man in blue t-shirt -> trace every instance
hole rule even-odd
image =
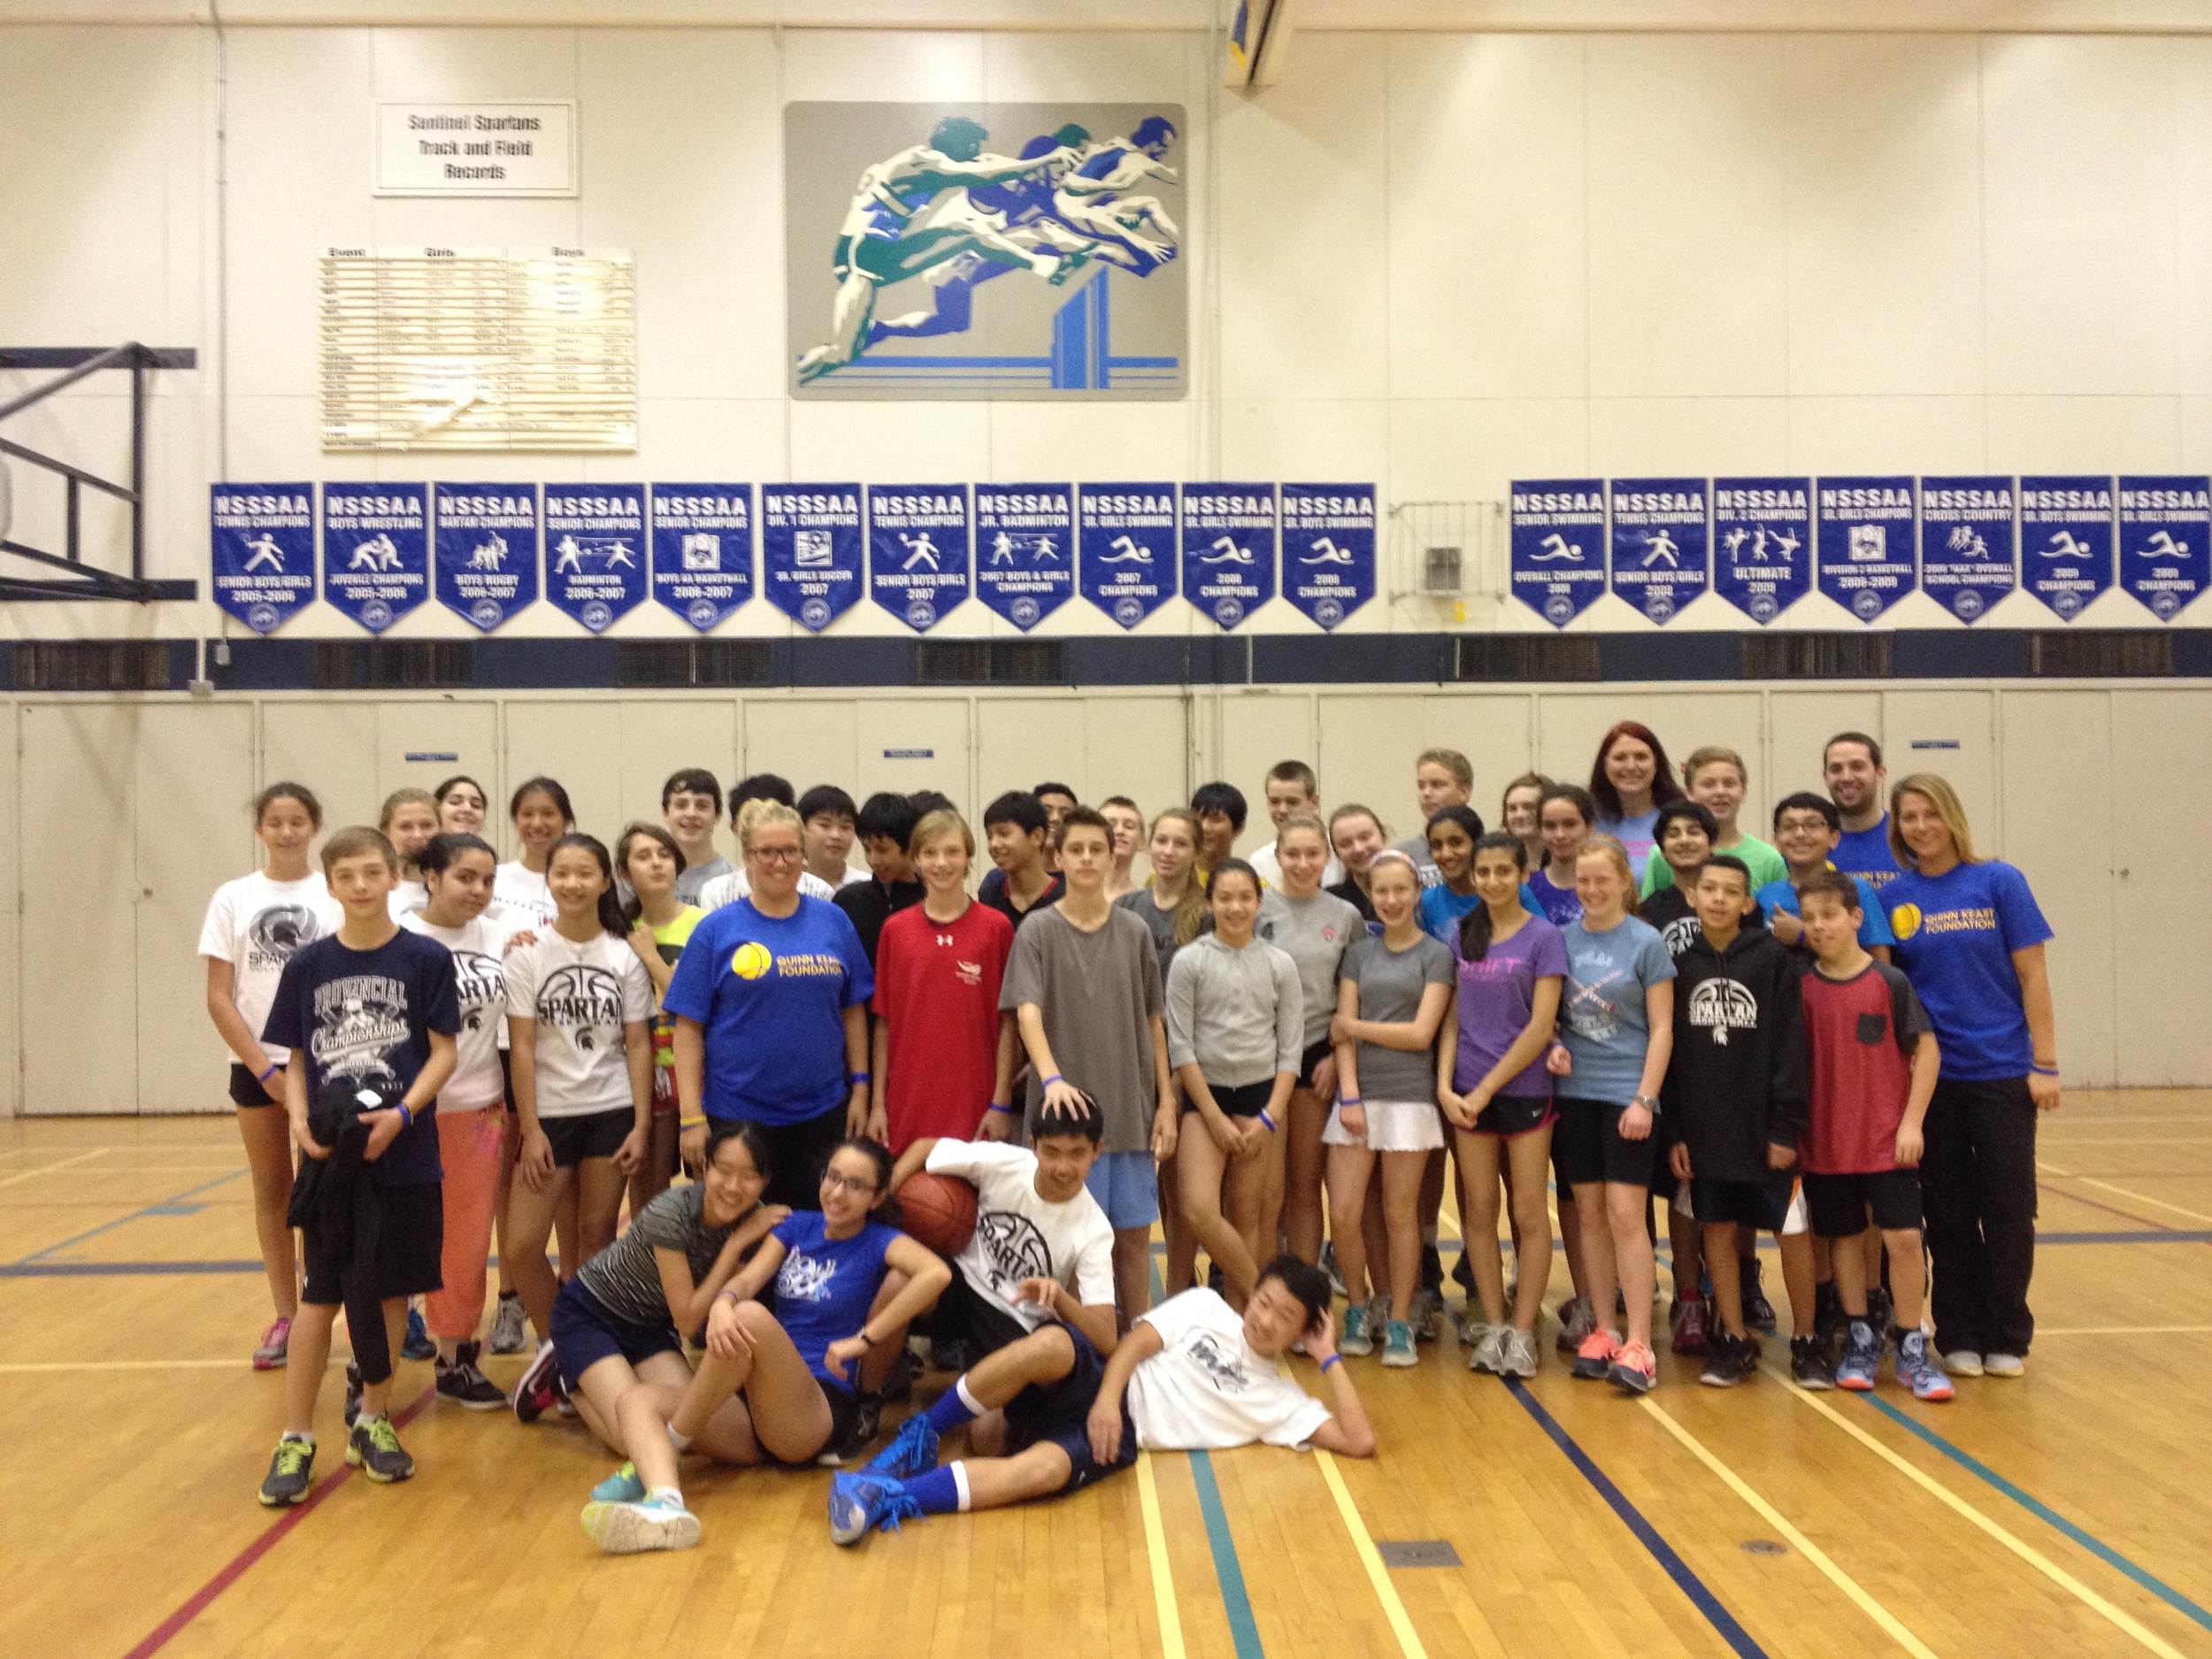
[[[1900,867],[1888,841],[1888,818],[1884,803],[1886,772],[1880,743],[1868,734],[1847,731],[1832,737],[1824,749],[1824,780],[1839,816],[1839,835],[1832,860],[1835,867],[1879,889],[1898,873]]]
[[[1832,801],[1809,792],[1799,792],[1778,802],[1773,815],[1774,846],[1781,852],[1789,872],[1787,879],[1764,884],[1754,895],[1778,941],[1794,946],[1802,942],[1803,932],[1799,918],[1798,885],[1817,871],[1834,868],[1841,827],[1840,813]],[[1851,874],[1859,895],[1862,916],[1856,942],[1881,961],[1889,962],[1893,938],[1873,887],[1865,876]]]

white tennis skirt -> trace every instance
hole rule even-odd
[[[1441,1109],[1432,1101],[1392,1101],[1369,1097],[1363,1106],[1367,1128],[1364,1136],[1352,1134],[1343,1127],[1341,1105],[1333,1105],[1321,1138],[1325,1145],[1362,1146],[1377,1152],[1423,1152],[1440,1148],[1446,1144]]]

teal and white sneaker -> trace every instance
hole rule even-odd
[[[311,1489],[315,1443],[311,1439],[287,1436],[280,1439],[273,1453],[267,1475],[258,1492],[258,1502],[266,1508],[303,1502]]]
[[[646,1488],[637,1474],[634,1463],[626,1463],[618,1471],[595,1486],[590,1494],[593,1503],[638,1503],[646,1497]]]
[[[678,1493],[664,1489],[637,1502],[594,1502],[586,1505],[580,1517],[583,1529],[608,1554],[617,1555],[694,1548],[700,1540],[701,1530],[698,1519],[685,1508]]]
[[[854,1544],[873,1526],[895,1532],[903,1519],[921,1517],[920,1502],[895,1478],[867,1471],[833,1475],[828,1500],[828,1518],[832,1540],[841,1547]]]
[[[1363,1302],[1351,1302],[1344,1310],[1340,1334],[1337,1346],[1339,1352],[1348,1356],[1363,1357],[1372,1354],[1374,1348],[1373,1336],[1369,1325],[1369,1310]]]
[[[1409,1322],[1393,1320],[1386,1322],[1385,1340],[1380,1363],[1386,1368],[1402,1369],[1417,1365],[1418,1357],[1413,1328]]]

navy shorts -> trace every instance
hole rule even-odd
[[[1780,1171],[1757,1180],[1719,1180],[1694,1176],[1689,1185],[1693,1216],[1701,1225],[1732,1224],[1763,1232],[1779,1233],[1786,1222],[1795,1179],[1793,1171]]]
[[[1885,1231],[1916,1231],[1922,1225],[1922,1198],[1918,1169],[1903,1168],[1886,1171],[1841,1174],[1805,1173],[1802,1180],[1812,1230],[1816,1237],[1832,1239],[1852,1238],[1865,1230],[1870,1211],[1872,1225]]]
[[[1652,1132],[1642,1140],[1624,1140],[1617,1133],[1619,1119],[1627,1108],[1625,1104],[1562,1097],[1555,1102],[1558,1116],[1553,1133],[1552,1153],[1555,1180],[1563,1190],[1579,1185],[1614,1183],[1650,1187],[1654,1184],[1661,1129],[1655,1118]]]
[[[540,1127],[550,1142],[556,1168],[572,1168],[587,1160],[612,1158],[635,1125],[633,1109],[623,1107],[572,1117],[541,1118]]]
[[[1138,1450],[1136,1432],[1125,1394],[1122,1404],[1123,1430],[1117,1455],[1110,1463],[1100,1463],[1093,1458],[1087,1423],[1104,1377],[1105,1363],[1087,1337],[1079,1328],[1059,1325],[1074,1346],[1074,1362],[1067,1374],[1048,1385],[1029,1384],[1005,1406],[1008,1456],[1033,1446],[1047,1443],[1059,1446],[1070,1458],[1071,1472],[1061,1492],[1073,1493],[1135,1463]]]
[[[581,1376],[600,1360],[618,1356],[634,1368],[657,1352],[681,1354],[680,1340],[672,1322],[664,1319],[656,1326],[632,1321],[611,1311],[577,1279],[572,1278],[560,1287],[549,1320],[549,1334],[555,1347],[556,1362],[563,1385],[572,1394],[580,1387]]]

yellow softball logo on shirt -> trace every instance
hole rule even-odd
[[[773,958],[767,948],[757,941],[748,941],[736,948],[730,960],[730,970],[738,977],[748,980],[759,979],[767,973],[773,965]]]
[[[1920,929],[1924,916],[1918,906],[1909,902],[1899,905],[1890,912],[1891,929],[1895,938],[1901,941],[1911,937]]]

